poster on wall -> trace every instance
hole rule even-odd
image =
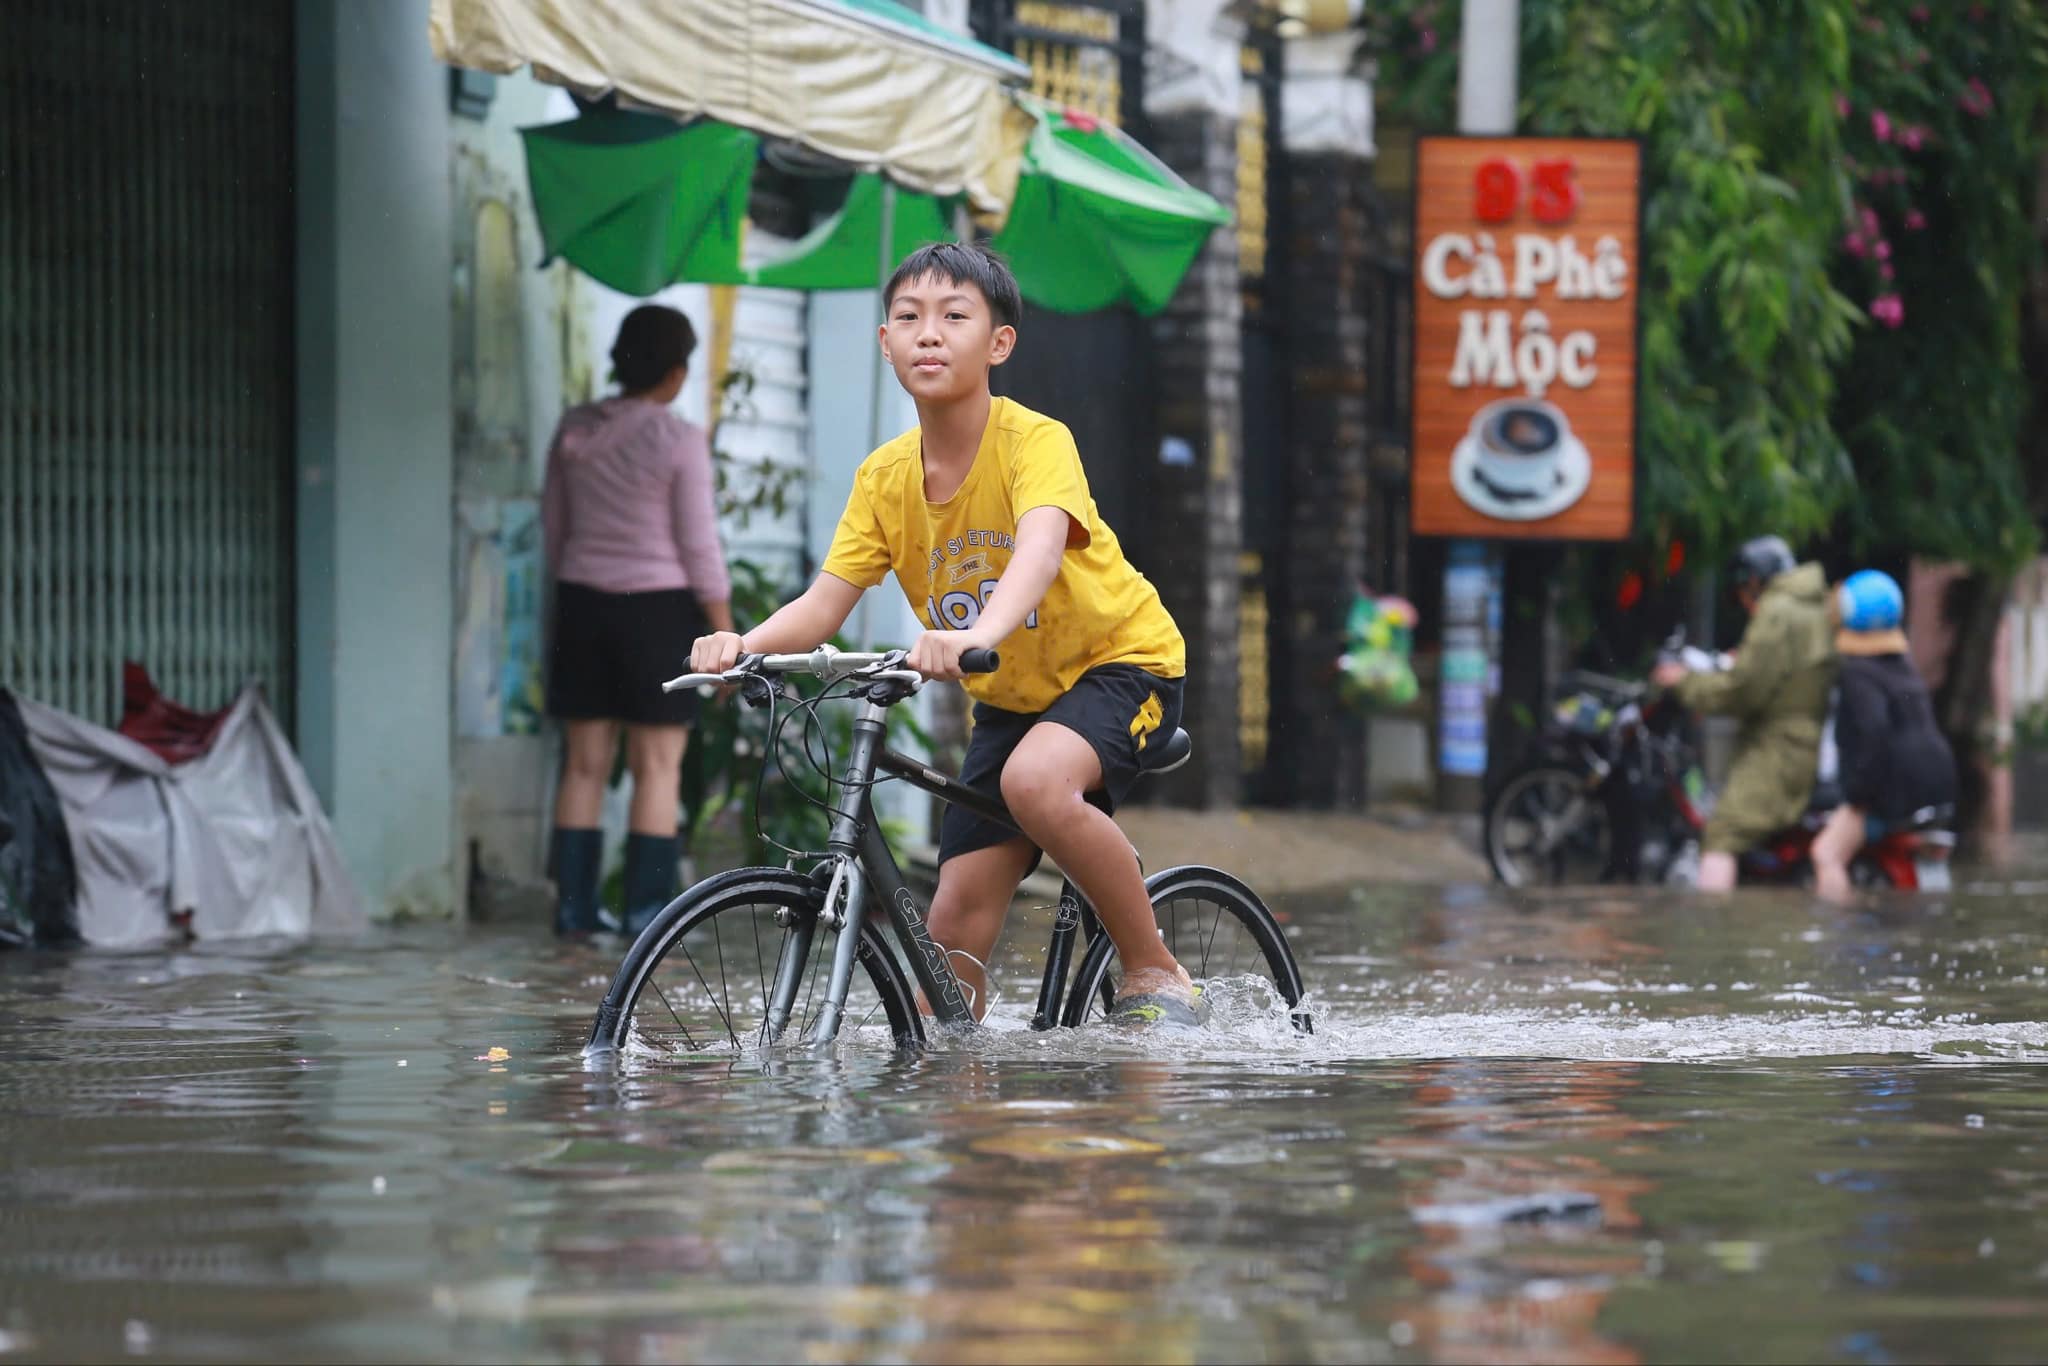
[[[455,700],[457,734],[466,739],[538,733],[542,718],[541,599],[544,574],[538,501],[471,496],[460,501],[458,522],[460,565],[456,635]]]
[[[1432,136],[1418,140],[1415,203],[1411,527],[1415,534],[1477,539],[1619,540],[1632,532],[1635,502],[1640,145],[1633,140]]]

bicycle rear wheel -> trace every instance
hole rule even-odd
[[[1270,989],[1285,1003],[1297,1031],[1313,1033],[1309,1012],[1299,1008],[1304,989],[1296,961],[1278,921],[1255,893],[1235,877],[1211,867],[1190,864],[1155,873],[1146,883],[1163,941],[1189,974],[1211,992]],[[1105,934],[1095,939],[1087,950],[1062,1013],[1062,1024],[1075,1027],[1106,1018],[1123,977],[1111,942]]]
[[[794,973],[797,987],[783,1040],[801,1040],[823,1002],[831,963],[830,936],[816,933],[823,888],[794,871],[754,867],[720,875],[692,887],[657,915],[628,951],[599,1008],[585,1054],[610,1052],[631,1043],[677,1056],[733,1055],[765,1044],[770,990],[784,968]],[[838,1039],[884,1047],[916,1046],[924,1039],[915,996],[900,965],[873,924],[864,924]]]

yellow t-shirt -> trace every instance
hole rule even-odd
[[[1069,544],[1060,568],[1037,610],[998,647],[1003,659],[998,673],[965,679],[970,695],[997,708],[1026,714],[1044,711],[1091,668],[1112,663],[1133,665],[1169,679],[1185,675],[1185,642],[1153,585],[1126,561],[1115,536],[1096,510],[1073,437],[1064,424],[997,397],[973,465],[958,491],[943,504],[925,499],[920,430],[915,428],[874,451],[861,465],[822,570],[863,590],[874,586],[892,569],[918,617],[931,629],[970,629],[1010,560],[1021,515],[1043,506],[1059,507],[1071,518]]]

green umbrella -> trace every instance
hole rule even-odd
[[[1128,135],[1088,116],[1030,101],[1039,122],[1026,147],[1018,189],[1008,219],[991,245],[1008,258],[1028,302],[1059,312],[1087,312],[1125,302],[1147,316],[1163,310],[1213,229],[1229,222],[1229,213],[1216,199],[1191,186]]]
[[[896,189],[875,173],[855,176],[843,207],[780,258],[749,272],[740,267],[739,234],[759,142],[752,134],[708,121],[679,128],[663,117],[597,107],[573,121],[525,131],[533,196],[549,256],[562,255],[592,277],[627,293],[646,296],[676,282],[751,283],[815,290],[875,288],[893,263],[926,241],[951,240],[949,201]],[[1145,315],[1163,310],[1214,227],[1230,221],[1222,204],[1186,183],[1125,133],[1080,114],[1033,101],[1038,124],[1027,144],[1013,209],[992,245],[1009,259],[1026,301],[1059,312],[1084,312],[1126,303]]]
[[[819,290],[877,287],[895,263],[920,246],[933,242],[958,240],[949,225],[945,204],[928,195],[901,192],[872,173],[855,176],[841,209],[792,246],[787,254],[748,273],[749,283],[798,289]],[[881,250],[886,230],[889,250]]]
[[[677,281],[741,284],[740,238],[759,141],[755,134],[710,120],[681,126],[668,117],[599,106],[561,123],[523,130],[532,195],[548,258],[565,257],[588,276],[624,293],[646,297]]]

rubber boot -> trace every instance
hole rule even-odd
[[[675,835],[666,837],[629,833],[626,844],[623,877],[625,934],[636,937],[656,915],[676,896],[679,842]]]
[[[557,827],[553,830],[551,862],[558,898],[555,916],[555,930],[558,935],[583,935],[593,933],[600,928],[598,895],[602,861],[603,838],[601,830]]]

